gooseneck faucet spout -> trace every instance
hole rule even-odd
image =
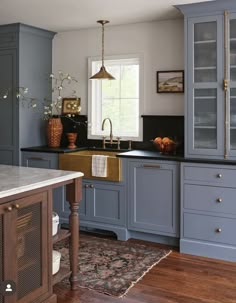
[[[107,119],[108,120],[110,124],[110,144],[114,143],[113,142],[113,138],[112,127],[112,122],[110,118],[105,118],[102,122],[102,130],[104,130],[104,126]]]

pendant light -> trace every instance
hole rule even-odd
[[[94,79],[101,80],[106,79],[111,80],[115,80],[115,79],[111,74],[107,72],[105,67],[104,64],[104,25],[110,22],[106,20],[99,20],[96,22],[102,25],[102,65],[99,72],[94,75],[91,77],[89,78],[93,80]]]

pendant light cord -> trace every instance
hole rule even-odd
[[[102,67],[104,67],[104,23],[102,23]]]

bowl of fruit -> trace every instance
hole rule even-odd
[[[157,137],[153,140],[152,141],[154,146],[160,153],[165,154],[175,154],[176,152],[177,146],[178,148],[178,143],[174,140],[170,138],[166,137],[160,138],[162,137]]]

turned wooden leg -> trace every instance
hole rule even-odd
[[[79,202],[82,197],[82,182],[81,178],[76,178],[72,184],[67,185],[66,190],[66,196],[67,200],[70,204],[70,208],[69,225],[71,234],[70,241],[69,251],[70,257],[70,268],[72,272],[70,277],[71,289],[75,290],[77,285],[78,279],[78,262],[79,240],[79,214],[78,216]]]

